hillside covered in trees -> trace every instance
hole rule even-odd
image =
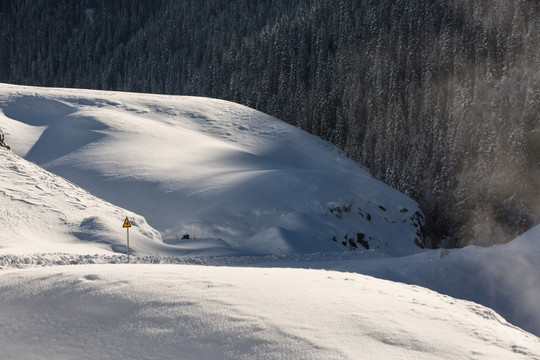
[[[208,96],[230,100],[256,108],[284,120],[338,145],[349,157],[368,167],[373,175],[418,200],[427,217],[427,247],[505,242],[540,221],[540,3],[536,0],[286,0],[259,1],[237,0],[134,0],[112,1],[84,0],[4,0],[0,2],[0,82],[22,84]]]

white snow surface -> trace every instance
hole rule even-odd
[[[357,241],[359,235],[368,243],[371,250],[398,255],[410,254],[420,250],[415,244],[418,206],[414,201],[370,176],[368,172],[346,157],[330,144],[274,118],[244,106],[225,101],[205,98],[14,86],[0,84],[0,124],[14,153],[78,185],[96,196],[143,216],[161,235],[172,253],[191,252],[190,243],[181,240],[184,235],[197,238],[196,247],[211,248],[214,253],[289,254],[302,252],[343,251],[349,244],[345,237],[351,238],[355,246],[364,247]],[[134,243],[134,251],[142,255],[144,251]]]
[[[0,253],[25,254],[29,252],[63,252],[75,254],[107,254],[115,251],[126,253],[126,231],[120,226],[126,217],[130,218],[133,225],[130,240],[138,248],[154,248],[162,245],[160,234],[148,225],[143,217],[115,206],[93,196],[86,191],[64,179],[54,175],[31,163],[26,161],[7,151],[0,151],[0,177],[3,181],[0,190],[0,221],[2,228],[0,235]]]
[[[416,203],[376,180],[329,145],[262,113],[228,102],[209,99],[0,85],[0,125],[13,152],[0,148],[0,322],[0,358],[18,359],[429,359],[540,359],[540,225],[508,244],[482,248],[420,251],[414,244]],[[362,231],[372,247],[349,250],[340,244],[345,234],[351,236]],[[121,227],[125,216],[130,219],[131,264],[126,264],[126,230]],[[184,233],[198,236],[195,240],[176,239]],[[328,239],[333,233],[339,242]]]
[[[418,287],[381,280],[358,274],[322,270],[242,268],[186,265],[132,265],[91,265],[19,270],[0,275],[0,318],[5,329],[0,334],[0,344],[3,356],[10,358],[94,359],[99,358],[124,359],[433,359],[540,359],[540,339],[508,323],[492,310],[471,302],[459,300]]]

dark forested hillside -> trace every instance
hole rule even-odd
[[[1,0],[0,5],[0,82],[218,97],[242,103],[271,114],[335,143],[350,157],[371,169],[373,175],[420,201],[428,220],[427,246],[459,244],[504,242],[540,221],[540,3],[536,0],[293,0],[252,1],[248,0],[137,0],[109,1],[87,0]]]

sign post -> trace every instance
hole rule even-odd
[[[123,228],[126,228],[127,232],[127,261],[129,264],[129,257],[130,253],[129,248],[129,229],[131,226],[131,224],[128,218],[126,216],[125,222],[124,220]]]

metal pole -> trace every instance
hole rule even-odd
[[[127,229],[127,261],[129,264],[130,259],[129,242],[129,227],[125,228]]]

